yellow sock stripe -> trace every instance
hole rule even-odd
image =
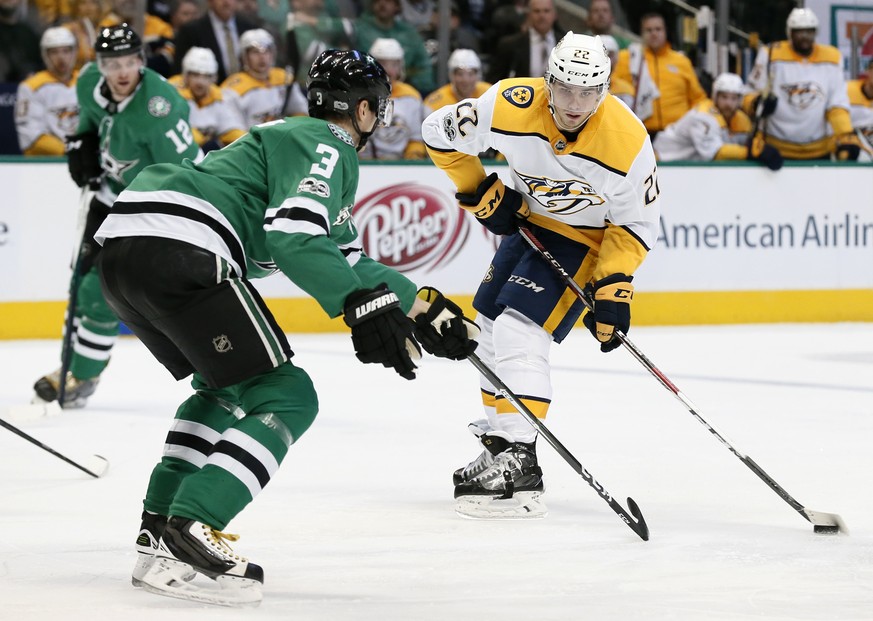
[[[520,401],[539,419],[545,419],[550,403],[549,399],[527,396],[517,395]],[[505,399],[502,395],[498,395],[495,404],[497,414],[513,414],[518,413],[509,401]]]
[[[481,396],[483,404],[486,407],[494,408],[496,400],[497,399],[495,394],[486,390],[482,389],[481,392]]]

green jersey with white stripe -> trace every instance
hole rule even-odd
[[[104,182],[97,198],[110,205],[117,195],[147,166],[161,162],[180,162],[185,158],[197,158],[200,153],[199,147],[194,140],[188,123],[189,105],[176,89],[154,71],[145,68],[139,84],[132,94],[119,103],[112,101],[105,81],[96,63],[90,63],[78,78],[76,89],[80,107],[79,132],[97,132],[100,140],[101,166],[105,172]]]
[[[119,197],[95,238],[101,243],[106,238],[132,236],[157,236],[181,240],[206,249],[225,259],[241,277],[259,278],[279,270],[315,299],[332,318],[341,314],[346,296],[355,291],[385,283],[399,296],[404,311],[411,309],[417,287],[403,275],[365,256],[352,216],[359,175],[358,159],[351,135],[339,126],[311,117],[292,117],[260,125],[224,149],[213,151],[198,165],[188,160],[179,165],[159,164],[146,168]]]

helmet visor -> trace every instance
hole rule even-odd
[[[394,108],[394,103],[393,99],[380,97],[377,101],[378,110],[377,111],[377,126],[385,127],[389,127],[393,118]]]

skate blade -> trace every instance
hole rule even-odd
[[[261,583],[255,580],[231,576],[220,576],[205,585],[201,583],[187,582],[186,577],[195,571],[191,565],[175,560],[161,557],[156,559],[152,566],[142,578],[142,586],[146,591],[160,595],[197,602],[230,607],[257,607],[263,598]]]
[[[137,561],[131,575],[131,582],[134,587],[139,588],[144,588],[143,579],[145,575],[153,565],[156,557],[154,553],[137,552]],[[197,572],[189,567],[190,571],[186,573],[182,574],[182,580],[189,582],[195,578]]]
[[[542,492],[517,492],[512,498],[503,499],[486,496],[462,496],[457,498],[455,512],[462,517],[472,519],[535,519],[545,517],[548,513],[548,509],[541,499]]]

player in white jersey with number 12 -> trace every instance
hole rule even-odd
[[[504,237],[473,301],[482,327],[478,354],[539,418],[545,418],[552,396],[549,359],[550,344],[564,340],[584,309],[582,303],[516,230],[521,218],[566,271],[591,292],[596,306],[583,320],[607,352],[619,346],[614,330],[629,330],[632,276],[656,241],[659,223],[659,193],[655,156],[645,127],[621,101],[609,94],[610,60],[600,38],[569,32],[551,52],[545,77],[500,80],[481,96],[439,108],[425,120],[422,137],[435,164],[446,172],[457,188],[460,206],[472,212],[489,230]],[[547,512],[541,498],[544,488],[535,450],[536,430],[483,378],[481,392],[487,418],[470,426],[485,448],[479,458],[454,473],[457,512],[468,517],[537,517]],[[487,176],[476,154],[493,147],[506,157],[511,188],[494,173]]]

